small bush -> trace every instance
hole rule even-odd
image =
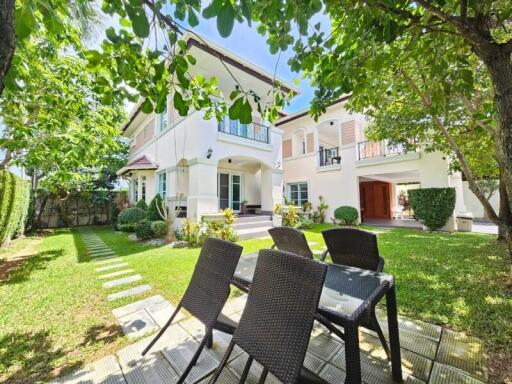
[[[282,218],[282,225],[284,226],[291,227],[295,227],[298,225],[300,217],[299,216],[297,211],[297,207],[293,204],[289,205],[288,205],[286,210],[283,209]]]
[[[167,235],[169,229],[169,225],[164,221],[153,221],[151,224],[151,228],[154,233],[155,236],[159,238],[165,238]]]
[[[112,223],[116,223],[119,215],[120,214],[120,210],[118,208],[115,204],[112,204],[111,207],[111,213],[110,211],[111,217],[111,221]]]
[[[155,235],[152,229],[152,223],[148,221],[143,221],[138,224],[135,230],[136,237],[143,240],[150,239]]]
[[[302,217],[301,217],[298,224],[298,228],[301,229],[308,229],[312,228],[313,224],[314,224],[312,220],[304,216]]]
[[[123,232],[133,233],[136,229],[139,224],[137,223],[130,223],[128,224],[122,224],[118,225],[119,230]]]
[[[149,210],[148,209],[148,206],[144,199],[142,199],[138,201],[135,206],[137,208],[139,208],[145,211]]]
[[[456,194],[454,188],[423,188],[408,191],[409,200],[412,208],[417,219],[423,221],[424,225],[431,230],[436,230],[444,226],[449,218],[453,213],[455,205]]]
[[[159,208],[161,211],[163,207],[162,203],[162,199],[160,195],[156,194],[154,198],[151,201],[148,208],[147,213],[147,219],[150,221],[161,221],[165,218],[161,216],[159,212]]]
[[[356,208],[349,206],[339,206],[334,212],[334,216],[337,222],[344,225],[354,225],[356,224],[359,217],[359,214]]]
[[[200,225],[197,223],[193,223],[190,219],[186,219],[182,225],[180,237],[182,238],[182,240],[187,242],[190,246],[194,246],[198,245],[198,236],[199,238]]]
[[[126,224],[138,223],[145,219],[146,217],[146,212],[143,210],[139,208],[135,207],[131,208],[128,208],[122,211],[118,216],[118,217],[117,221],[119,225]]]

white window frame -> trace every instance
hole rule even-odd
[[[288,192],[287,194],[289,201],[294,201],[294,199],[292,199],[292,186],[297,186],[297,196],[296,205],[298,206],[302,206],[305,202],[310,201],[309,196],[309,183],[305,181],[303,181],[299,182],[287,183],[287,188]],[[305,184],[306,190],[306,198],[304,201],[301,197],[302,191],[301,186],[304,186]]]
[[[167,196],[167,183],[168,179],[166,170],[157,174],[157,191],[161,198],[165,200]],[[165,185],[165,189],[162,188],[162,185]],[[164,176],[165,180],[161,180]]]
[[[156,115],[156,133],[158,134],[168,129],[169,127],[169,119],[167,106],[166,104],[165,110],[161,113]],[[165,127],[163,123],[163,122],[165,121]]]
[[[146,176],[142,176],[141,179],[141,200],[142,200],[146,201],[147,187],[147,178]]]
[[[138,188],[139,186],[138,177],[137,177],[133,179],[133,199],[134,203],[137,203],[139,198],[139,193]]]

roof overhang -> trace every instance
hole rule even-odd
[[[286,115],[278,120],[276,121],[275,126],[279,126],[305,116],[309,114],[310,110],[306,109],[292,114]],[[345,95],[328,104],[328,107],[330,107],[340,103],[342,103],[349,99],[351,95]]]
[[[131,171],[154,170],[158,169],[158,165],[150,160],[144,155],[130,162],[124,167],[123,167],[116,172],[117,176],[122,176]]]

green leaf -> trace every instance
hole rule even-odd
[[[243,97],[239,97],[229,108],[229,115],[230,119],[235,120],[239,119],[241,109],[242,109],[244,102]]]
[[[36,29],[37,25],[37,21],[33,12],[33,8],[29,5],[26,5],[16,10],[15,17],[15,23],[16,35],[19,39],[23,39],[27,37]]]
[[[204,9],[202,14],[205,19],[209,19],[214,17],[218,15],[220,9],[222,4],[221,0],[214,0]]]
[[[153,106],[152,102],[148,99],[146,98],[142,104],[141,103],[141,108],[142,112],[146,113],[147,114],[151,113],[153,110]]]
[[[189,9],[188,16],[188,24],[192,27],[194,27],[198,25],[199,23],[199,21],[193,9]]]
[[[173,103],[174,107],[178,110],[180,116],[187,116],[188,114],[188,106],[186,102],[184,100],[182,96],[179,92],[175,92],[173,99]]]
[[[252,123],[252,107],[249,101],[247,100],[246,99],[241,108],[239,117],[239,121],[244,124],[248,124]]]
[[[235,11],[230,1],[228,0],[223,5],[220,9],[217,16],[217,27],[219,34],[223,37],[228,37],[231,33],[234,25],[235,15]]]
[[[150,28],[145,11],[142,5],[136,8],[126,4],[125,7],[127,13],[132,23],[134,32],[137,37],[144,38],[148,37]]]

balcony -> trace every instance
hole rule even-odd
[[[339,149],[338,147],[334,147],[332,148],[322,148],[318,151],[319,167],[331,166],[332,165],[336,164],[340,164],[341,160],[341,158],[339,155]]]
[[[220,132],[247,139],[252,140],[258,142],[269,144],[270,142],[270,127],[254,122],[250,124],[243,124],[236,120],[226,119],[218,123],[218,132]]]
[[[362,160],[371,158],[382,157],[387,157],[392,156],[403,155],[409,152],[406,144],[390,144],[385,140],[376,142],[370,141],[359,142],[357,146],[358,156],[358,160]],[[411,140],[409,144],[415,144],[415,140]]]

